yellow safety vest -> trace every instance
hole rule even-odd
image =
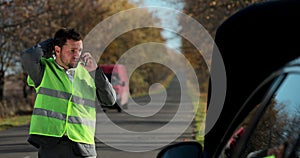
[[[79,64],[75,70],[73,82],[71,83],[67,75],[64,70],[58,67],[53,58],[48,59],[42,58],[41,61],[43,65],[45,65],[44,75],[40,85],[36,89],[37,95],[31,120],[30,130],[30,134],[34,134],[55,137],[62,137],[66,133],[69,138],[75,142],[90,144],[95,144],[94,138],[96,121],[96,111],[95,107],[96,103],[96,89],[94,80],[85,68]],[[29,85],[34,86],[32,81],[29,75],[28,82]]]

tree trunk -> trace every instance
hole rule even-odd
[[[5,72],[2,70],[0,70],[0,101],[2,101],[3,99],[4,92],[3,94],[4,90],[4,80],[5,80],[4,76]]]

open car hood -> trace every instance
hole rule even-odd
[[[226,72],[227,82],[226,96],[222,112],[217,122],[213,128],[205,137],[205,149],[211,154],[215,149],[221,138],[224,134],[226,129],[239,109],[257,86],[267,77],[273,72],[284,66],[288,62],[300,55],[300,26],[299,22],[300,16],[300,1],[296,0],[285,0],[281,1],[271,1],[258,4],[254,4],[239,11],[227,19],[218,29],[216,33],[215,40],[216,44],[224,62]],[[211,71],[217,72],[218,67],[213,66],[217,64],[213,57],[212,62]],[[207,113],[208,123],[212,114]],[[213,95],[222,95],[220,92]],[[209,96],[210,99],[215,97]],[[247,107],[250,109],[253,107]]]

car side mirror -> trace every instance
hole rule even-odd
[[[193,141],[189,141],[187,142],[182,142],[170,145],[163,149],[158,153],[156,158],[202,158],[202,153],[203,155],[202,148],[202,147],[200,143]]]

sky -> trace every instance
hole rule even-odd
[[[173,9],[180,11],[181,11],[183,7],[183,3],[173,3],[169,1],[171,0],[133,0],[134,2],[138,2],[143,1],[143,3],[141,5],[139,2],[139,6],[144,7],[151,6],[163,7]],[[181,43],[181,38],[176,34],[166,30],[165,29],[162,33],[163,37],[165,37],[167,40],[166,45],[169,47],[178,51],[180,51]],[[173,15],[168,14],[168,15],[163,12],[155,12],[154,15],[160,19],[162,23],[165,22],[170,22],[170,19],[172,19],[172,25],[178,25],[178,21],[176,19],[176,14],[171,14]]]
[[[285,108],[284,108],[288,114],[287,115],[293,116],[293,114],[297,114],[297,112],[299,116],[299,111],[298,112],[297,109],[299,110],[300,103],[299,93],[300,89],[299,80],[300,80],[300,76],[298,73],[297,75],[293,74],[288,76],[276,93],[276,100],[281,103],[285,103]]]

